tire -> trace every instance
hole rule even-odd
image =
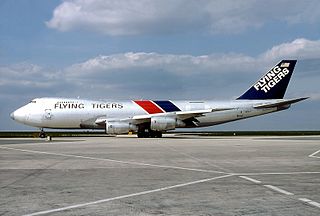
[[[162,132],[160,131],[151,131],[150,136],[150,137],[155,138],[161,138],[162,136]]]
[[[149,132],[143,131],[138,132],[137,134],[138,138],[160,138],[162,137],[162,133],[161,131],[157,131],[149,130]]]
[[[150,136],[151,138],[155,138],[156,136],[156,131],[150,131]]]
[[[160,131],[158,132],[156,137],[158,138],[162,138],[162,132]]]
[[[137,134],[138,138],[145,138],[149,137],[149,133],[143,132],[138,132]]]

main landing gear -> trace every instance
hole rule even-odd
[[[46,134],[43,129],[42,127],[41,130],[39,134],[39,137],[42,138],[46,138]]]
[[[162,136],[162,132],[160,131],[155,131],[148,129],[144,130],[138,131],[137,136],[138,134],[138,138],[161,138]]]

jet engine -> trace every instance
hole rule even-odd
[[[153,117],[151,118],[151,122],[150,129],[156,131],[161,131],[172,130],[176,128],[176,127],[180,127],[186,124],[181,121],[182,120],[177,120],[176,118],[170,117],[162,116],[160,117]]]
[[[130,131],[136,131],[137,129],[136,125],[134,125],[128,122],[112,121],[107,121],[106,124],[106,133],[109,134],[125,134],[129,132]]]

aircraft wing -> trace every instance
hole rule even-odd
[[[114,121],[112,120],[121,121],[127,121],[131,122],[135,124],[140,124],[146,122],[150,122],[151,118],[154,117],[166,116],[170,117],[174,117],[180,120],[185,120],[190,118],[203,116],[205,114],[215,112],[224,111],[229,110],[234,108],[217,108],[215,109],[193,110],[189,111],[179,111],[175,112],[159,113],[154,114],[138,115],[131,117],[133,118],[117,119],[111,119],[103,117],[97,118],[95,122],[97,124],[103,124],[107,121]]]
[[[263,104],[258,105],[254,106],[254,108],[261,109],[266,108],[281,107],[285,107],[289,106],[294,103],[296,103],[303,100],[310,98],[308,97],[302,97],[304,98],[299,98],[286,100],[278,102],[274,102]]]
[[[151,118],[154,117],[163,116],[174,117],[182,121],[190,118],[203,116],[204,114],[221,111],[230,110],[230,108],[219,108],[217,109],[207,109],[201,110],[183,111],[172,112],[162,113],[153,114],[143,115],[138,115],[133,117],[132,119],[134,122],[134,123],[138,124],[146,122],[150,122]]]

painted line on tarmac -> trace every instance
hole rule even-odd
[[[7,147],[0,147],[0,149],[5,149],[31,153],[40,154],[52,155],[56,156],[69,157],[85,159],[101,161],[105,161],[118,163],[125,164],[143,166],[155,167],[160,168],[164,168],[181,170],[194,171],[199,172],[210,173],[229,174],[231,174],[225,172],[212,170],[208,170],[193,168],[182,167],[176,166],[163,165],[153,164],[144,163],[129,161],[124,161],[111,159],[105,158],[99,158],[86,156],[69,154],[57,153],[40,151],[15,148]]]
[[[278,172],[262,173],[232,173],[236,175],[248,176],[252,176],[267,175],[291,175],[308,174],[320,174],[320,172],[314,172],[310,171],[312,172]]]
[[[320,150],[317,151],[309,155],[308,157],[317,158],[319,158],[320,160],[320,156],[314,156],[317,155],[319,152],[320,154]]]
[[[279,192],[280,193],[286,195],[291,196],[295,195],[292,193],[275,186],[271,185],[263,185],[263,186],[275,191]],[[315,207],[320,208],[320,203],[314,201],[306,198],[299,198],[297,199],[311,206]],[[261,181],[251,178],[250,178],[246,176],[237,176],[239,177],[254,183],[256,184],[260,184],[261,182]]]
[[[198,162],[199,163],[200,163],[211,166],[212,167],[217,168],[221,170],[227,174],[228,173],[232,173],[234,172],[230,170],[222,167],[218,165],[214,164],[208,162],[198,158],[192,155],[181,151],[172,147],[166,146],[162,144],[160,142],[155,145],[160,146],[171,151],[176,152],[181,155],[185,156],[194,160]]]
[[[245,176],[238,176],[241,178],[247,180],[256,184],[260,184],[261,182],[261,181]]]
[[[26,216],[31,216],[47,214],[57,212],[66,211],[66,210],[78,208],[87,206],[92,205],[109,202],[111,201],[123,199],[133,197],[149,194],[163,191],[171,189],[184,187],[186,186],[193,185],[201,183],[203,183],[219,179],[221,179],[233,176],[232,174],[228,174],[230,175],[225,175],[212,178],[203,179],[195,181],[179,184],[165,187],[146,191],[119,196],[111,198],[108,198],[90,202],[72,205],[70,206],[48,210],[37,212],[25,215]]]
[[[285,195],[290,195],[291,196],[295,194],[292,193],[287,191],[275,186],[271,185],[263,185],[266,187],[272,190],[276,191]]]
[[[299,198],[299,200],[303,202],[318,208],[320,208],[320,203],[316,202],[306,198]]]

